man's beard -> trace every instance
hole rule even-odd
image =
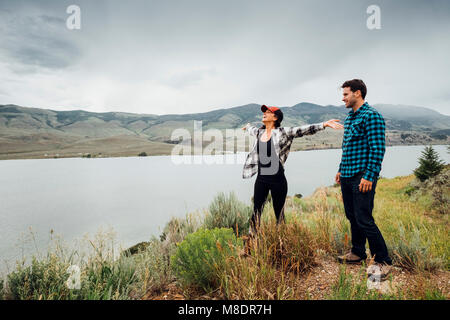
[[[347,104],[346,107],[347,108],[353,108],[355,104],[355,102],[349,102],[348,106]]]

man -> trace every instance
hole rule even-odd
[[[385,123],[382,116],[364,100],[367,92],[367,88],[362,80],[354,79],[345,82],[342,86],[343,92],[343,101],[350,110],[344,124],[344,134],[342,146],[342,159],[335,180],[341,187],[345,211],[351,225],[352,248],[350,252],[337,258],[342,263],[359,263],[367,258],[365,244],[367,238],[371,253],[374,258],[375,264],[368,269],[368,276],[374,275],[384,278],[389,274],[392,265],[383,236],[377,226],[372,215],[376,185],[385,151]]]

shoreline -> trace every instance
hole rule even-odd
[[[136,154],[112,155],[104,155],[101,153],[98,154],[86,153],[86,155],[91,155],[89,156],[58,155],[60,154],[45,156],[37,156],[31,155],[24,157],[18,157],[4,158],[4,155],[0,154],[0,161],[13,160],[33,160],[40,159],[38,160],[51,159],[69,159],[84,158],[89,159],[112,158],[141,157],[152,157],[167,156],[171,156],[171,153],[161,153],[149,154],[145,156],[140,156]],[[417,146],[425,146],[429,145],[438,146],[449,146],[450,143],[432,142],[425,144],[421,143],[413,144],[387,144],[386,147]],[[341,149],[341,146],[337,147],[327,147],[323,148],[313,147],[309,147],[298,149],[296,148],[291,150],[291,152],[306,151],[329,150]],[[243,153],[247,153],[250,151],[240,151],[240,152],[216,154],[212,156],[224,156],[234,154]],[[199,155],[191,154],[193,156],[197,156]],[[11,155],[10,153],[5,155]],[[19,152],[22,153],[27,153],[25,152]]]

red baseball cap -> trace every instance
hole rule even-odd
[[[276,112],[274,111],[280,110],[279,108],[274,106],[270,107],[266,106],[267,105],[262,105],[261,107],[261,111],[264,112],[267,110],[269,110],[274,113]]]

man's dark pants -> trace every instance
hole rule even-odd
[[[344,206],[347,218],[349,219],[351,226],[352,252],[363,259],[367,259],[365,244],[367,238],[372,256],[375,256],[374,260],[377,262],[393,264],[389,256],[385,242],[381,233],[376,225],[372,214],[374,203],[375,190],[378,179],[374,179],[372,186],[372,190],[362,193],[358,188],[364,173],[359,173],[353,177],[347,178],[341,177],[340,180]]]

